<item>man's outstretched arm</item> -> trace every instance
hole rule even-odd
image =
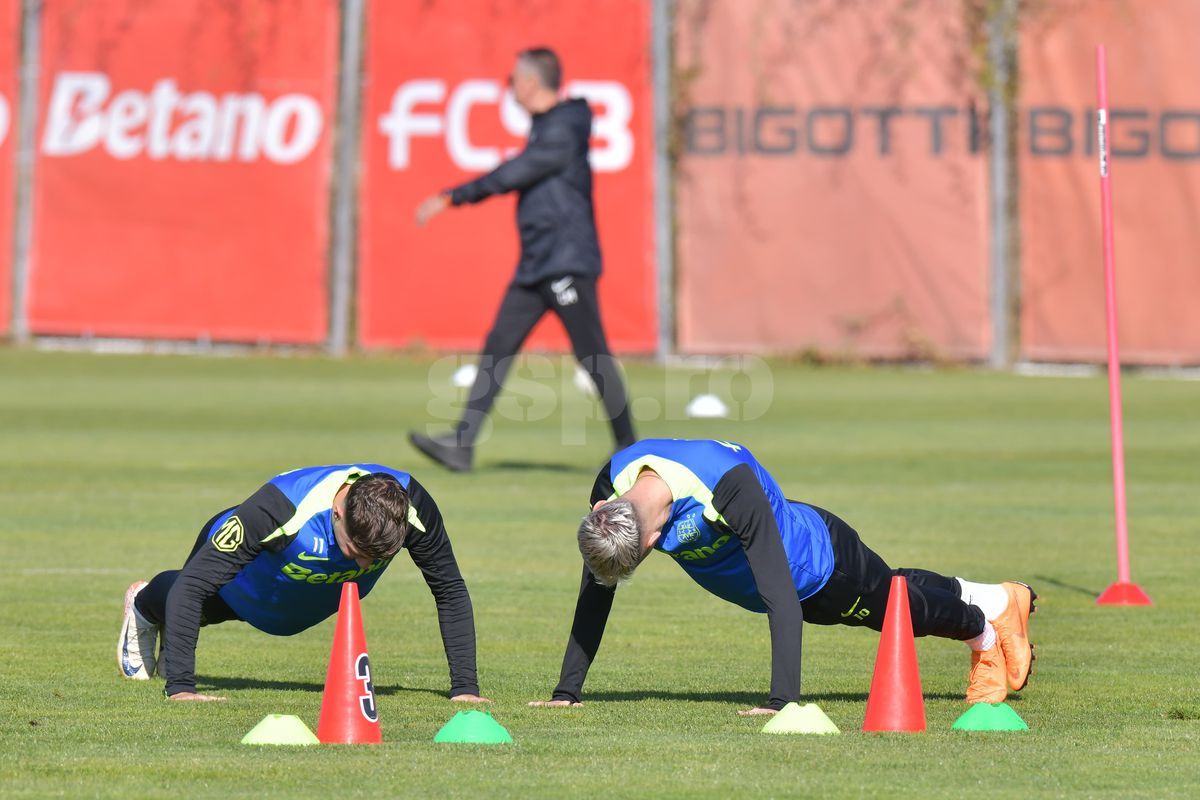
[[[410,499],[425,530],[410,529],[405,546],[423,575],[437,606],[440,630],[449,668],[452,699],[480,700],[476,658],[476,636],[470,596],[456,560],[440,511],[425,489],[414,479],[410,479],[409,490]]]
[[[204,602],[231,580],[264,549],[264,543],[295,511],[295,505],[273,484],[267,483],[239,506],[223,527],[226,532],[202,544],[184,566],[167,596],[164,625],[161,664],[166,682],[165,691],[168,697],[196,695],[195,654]],[[274,537],[266,546],[275,549],[286,545],[289,539]]]
[[[585,563],[572,627],[562,665],[559,682],[550,701],[539,701],[533,705],[575,705],[581,702],[582,686],[600,645],[616,590],[597,583]],[[593,487],[589,505],[611,498],[614,492],[610,476],[611,463],[606,463],[599,473]]]
[[[713,496],[713,504],[739,538],[744,549],[760,595],[767,610],[771,636],[772,670],[770,698],[764,708],[777,711],[787,703],[799,700],[800,688],[803,614],[780,533],[769,501],[751,468],[743,463],[726,473],[717,484]]]
[[[449,194],[449,200],[454,205],[476,203],[495,195],[524,189],[565,168],[579,145],[577,139],[566,124],[548,124],[541,131],[537,139],[529,142],[524,150],[513,158],[503,163],[490,173],[454,188]]]
[[[600,645],[616,591],[597,583],[590,570],[584,565],[582,581],[571,630],[563,660],[559,681],[552,695],[552,701],[566,701],[573,704],[581,702],[582,687]]]

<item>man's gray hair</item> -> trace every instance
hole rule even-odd
[[[611,588],[628,579],[642,558],[642,540],[640,528],[634,506],[629,500],[615,499],[600,506],[583,518],[577,534],[579,548],[585,562],[599,583]]]
[[[560,89],[562,77],[562,70],[560,60],[554,51],[545,47],[533,47],[521,51],[518,55],[518,60],[532,70],[537,76],[543,87],[555,91]]]

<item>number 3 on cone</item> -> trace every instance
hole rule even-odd
[[[377,722],[378,717],[368,656],[365,652],[358,655],[355,664],[355,676],[362,681],[365,694],[359,696],[360,709],[365,719],[372,723]]]

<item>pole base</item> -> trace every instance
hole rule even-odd
[[[1135,583],[1124,582],[1118,582],[1111,585],[1097,598],[1096,603],[1102,605],[1149,606],[1153,603],[1146,593]]]

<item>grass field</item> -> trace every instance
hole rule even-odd
[[[1200,383],[1131,377],[1124,383],[1133,575],[1156,602],[1150,609],[1098,608],[1092,600],[1115,576],[1106,390],[1102,379],[1027,378],[986,372],[771,366],[773,400],[764,416],[748,422],[681,421],[681,376],[650,365],[630,365],[630,388],[645,412],[655,400],[666,412],[641,426],[641,435],[722,438],[746,443],[793,497],[812,501],[846,517],[892,565],[928,567],[981,580],[1024,579],[1042,595],[1032,629],[1040,658],[1030,687],[1011,703],[1032,728],[1021,734],[968,734],[949,730],[961,711],[968,657],[963,645],[934,639],[917,642],[930,732],[912,735],[860,733],[878,637],[869,631],[807,627],[802,690],[845,732],[839,737],[768,737],[734,711],[761,702],[769,685],[766,620],[709,597],[663,556],[653,557],[620,594],[581,709],[530,709],[555,683],[579,579],[573,530],[609,444],[605,424],[589,421],[585,444],[563,445],[564,418],[579,419],[590,409],[558,374],[543,379],[542,405],[560,395],[563,406],[532,423],[500,419],[473,475],[452,475],[429,466],[406,444],[405,429],[429,421],[429,362],[395,359],[133,357],[0,351],[0,555],[6,571],[0,584],[0,796],[776,797],[1200,797],[1200,584]],[[362,607],[386,741],[382,747],[250,748],[237,742],[266,713],[296,713],[315,729],[334,620],[292,638],[270,638],[238,622],[205,629],[198,654],[201,689],[229,696],[224,704],[172,704],[162,699],[160,679],[140,685],[118,678],[113,653],[125,586],[181,563],[202,521],[286,468],[358,460],[378,461],[413,471],[439,501],[475,603],[482,687],[516,744],[499,748],[435,745],[431,737],[453,713],[432,599],[407,557],[400,558]]]

